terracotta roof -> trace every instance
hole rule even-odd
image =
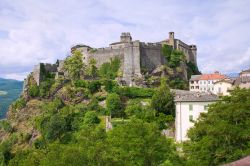
[[[174,101],[177,102],[210,102],[219,100],[218,96],[214,94],[206,92],[199,92],[189,91],[183,90],[171,89],[171,92],[173,92],[175,96],[175,97]]]
[[[227,78],[225,76],[218,73],[213,73],[215,74],[206,74],[200,75],[202,76],[198,79],[201,80],[215,80]]]

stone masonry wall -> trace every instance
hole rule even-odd
[[[127,43],[125,44],[124,53],[124,63],[123,78],[127,83],[128,85],[132,85],[132,78],[135,76],[141,76],[140,59],[140,45],[139,41],[134,41],[136,42]]]
[[[149,43],[140,43],[141,61],[141,68],[148,70],[150,72],[151,72],[158,66],[165,64],[165,59],[161,52],[162,45],[161,44]]]

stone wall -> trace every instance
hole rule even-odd
[[[166,62],[164,57],[161,52],[162,45],[161,44],[149,43],[140,43],[141,60],[140,65],[141,63],[141,68],[144,69],[149,70],[147,71],[151,72],[156,68],[161,65],[165,64]]]
[[[43,69],[42,69],[44,66],[44,70],[48,72],[51,72],[56,73],[57,71],[57,65],[55,64],[51,64],[45,63],[47,64],[41,63],[40,62],[37,66],[36,64],[33,70],[32,75],[34,79],[38,86],[39,86],[42,80],[42,76],[43,72],[42,74],[43,70],[42,72]]]
[[[123,78],[126,82],[128,85],[132,85],[132,78],[135,77],[141,76],[140,59],[140,45],[139,41],[133,41],[135,42],[127,43],[125,44],[124,53],[124,63]]]

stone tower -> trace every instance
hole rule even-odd
[[[174,32],[169,32],[169,45],[171,45],[175,50],[175,43]]]
[[[132,41],[132,38],[129,32],[125,33],[122,33],[120,37],[120,42],[126,42],[127,43]]]
[[[196,45],[190,45],[190,49],[192,53],[191,56],[192,54],[192,60],[197,66],[197,49]]]

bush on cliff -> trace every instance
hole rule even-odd
[[[82,74],[83,74],[85,66],[82,59],[83,59],[83,56],[81,52],[79,51],[74,51],[74,52],[71,56],[66,59],[64,63],[64,67],[68,73],[70,77],[72,80],[76,80],[79,79]]]
[[[121,63],[119,58],[114,58],[113,60],[112,58],[110,62],[107,62],[102,64],[99,70],[99,73],[100,77],[108,79],[115,79],[117,77],[120,66],[120,62]]]
[[[24,98],[21,97],[19,98],[14,102],[13,102],[11,106],[13,110],[16,110],[14,111],[19,110],[25,107],[26,106],[26,102]]]
[[[123,113],[122,107],[122,103],[119,95],[115,93],[112,93],[108,95],[107,98],[106,103],[107,109],[111,116],[120,117],[122,117]]]
[[[153,96],[154,92],[154,90],[150,88],[146,88],[132,87],[120,87],[117,89],[117,93],[122,96],[125,96],[131,98],[148,98]]]
[[[171,93],[169,88],[166,84],[166,80],[164,79],[162,79],[161,82],[161,86],[157,89],[155,93],[152,97],[151,105],[157,112],[158,113],[163,113],[167,115],[171,115],[174,116],[175,112],[175,108],[174,97],[172,93]]]

